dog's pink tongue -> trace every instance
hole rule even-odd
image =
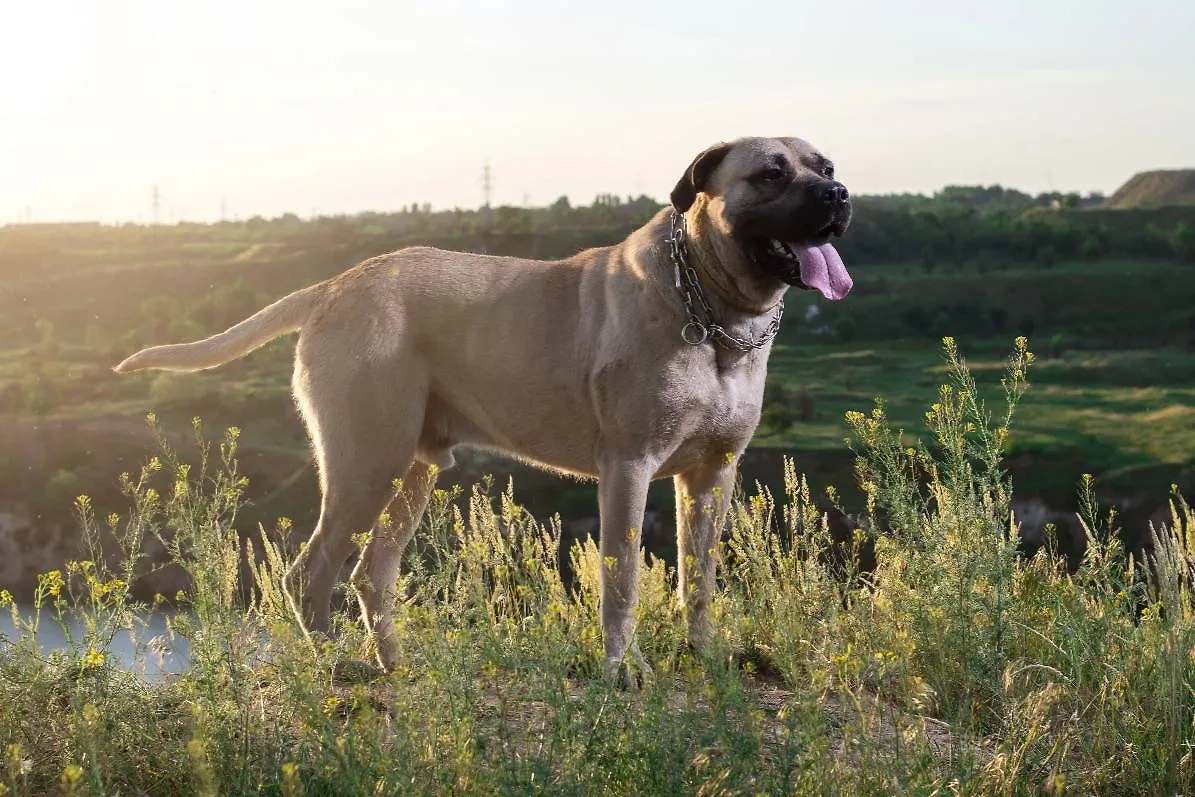
[[[809,287],[819,290],[826,299],[837,301],[845,297],[853,288],[853,281],[836,249],[829,242],[816,246],[799,247],[796,252],[799,262],[802,281]]]

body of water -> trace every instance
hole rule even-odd
[[[123,628],[116,632],[107,651],[117,665],[150,680],[185,669],[189,662],[189,646],[186,640],[176,635],[171,636],[167,627],[168,618],[175,612],[155,611],[144,617],[142,622],[134,623],[132,632]],[[42,655],[46,656],[56,650],[70,650],[72,638],[79,648],[85,645],[85,627],[83,619],[75,614],[64,614],[65,630],[52,612],[42,609],[35,639]],[[14,644],[22,637],[28,638],[29,631],[17,628],[9,611],[0,612],[0,652]],[[37,614],[32,606],[18,606],[18,611],[23,623],[31,623]],[[149,644],[156,636],[165,644],[162,650],[155,650],[156,645]]]

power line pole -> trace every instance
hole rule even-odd
[[[488,209],[491,205],[492,185],[492,181],[490,167],[487,162],[483,169],[482,184],[484,200],[483,207]]]
[[[152,223],[156,226],[159,222],[159,218],[161,202],[159,188],[157,184],[154,184],[152,188],[151,200],[152,212]]]

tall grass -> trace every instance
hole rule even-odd
[[[246,481],[237,471],[235,429],[213,449],[195,425],[202,454],[189,464],[166,443],[135,479],[123,476],[128,513],[98,520],[85,496],[75,504],[91,558],[41,576],[31,619],[19,616],[17,638],[0,640],[0,794],[702,794],[1180,793],[1195,788],[1190,746],[1195,735],[1192,509],[1175,492],[1170,523],[1153,530],[1153,556],[1142,566],[1127,556],[1095,504],[1091,479],[1080,480],[1089,548],[1078,571],[1070,574],[1048,545],[1028,559],[1016,553],[1019,529],[1001,459],[1033,357],[1020,339],[1008,360],[1003,413],[992,419],[954,345],[944,342],[951,378],[930,404],[924,443],[890,427],[882,406],[846,417],[867,502],[861,532],[875,535],[878,567],[863,573],[833,545],[825,516],[794,463],[787,463],[783,495],[738,489],[724,542],[714,651],[698,659],[686,648],[671,567],[645,556],[637,619],[641,647],[657,674],[638,691],[613,691],[599,679],[598,550],[591,539],[562,552],[559,519],[539,523],[517,504],[512,489],[438,490],[406,559],[396,622],[403,645],[402,666],[383,676],[364,663],[371,654],[355,617],[341,613],[336,641],[313,648],[287,611],[279,581],[297,540],[286,520],[249,543],[234,528]],[[114,664],[107,652],[114,635],[136,629],[148,609],[132,599],[142,546],[155,535],[192,580],[168,633],[190,643],[190,664],[178,675],[147,681]],[[83,633],[49,656],[36,646],[39,626],[81,616]],[[569,556],[576,581],[565,585],[557,564]],[[104,556],[103,540],[116,541],[120,556]],[[172,640],[143,643],[146,657]]]

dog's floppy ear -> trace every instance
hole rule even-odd
[[[729,143],[721,142],[708,148],[696,156],[672,191],[670,197],[671,203],[676,210],[682,213],[688,210],[694,202],[698,193],[704,190],[705,185],[710,176],[733,146]]]

